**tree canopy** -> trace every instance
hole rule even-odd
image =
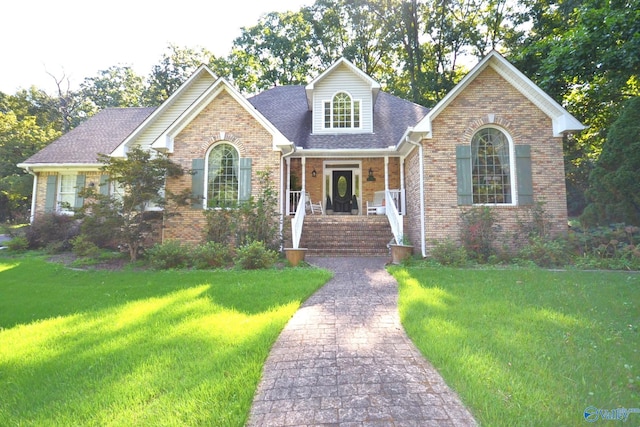
[[[160,105],[202,64],[206,64],[219,76],[224,77],[247,95],[278,85],[303,84],[341,57],[345,57],[380,83],[385,91],[428,107],[433,106],[457,84],[471,66],[492,49],[500,51],[520,70],[589,127],[586,131],[565,138],[565,164],[570,214],[578,215],[586,204],[585,193],[590,185],[589,174],[598,161],[612,124],[621,115],[621,107],[627,99],[640,95],[640,0],[318,0],[298,11],[267,13],[253,26],[244,28],[234,42],[227,57],[216,57],[205,48],[169,46],[147,77],[137,75],[129,66],[115,65],[85,79],[78,91],[71,91],[63,78],[53,77],[59,91],[51,96],[34,87],[11,95],[0,94],[0,112],[13,112],[17,118],[36,117],[29,126],[66,132],[101,108]],[[13,147],[19,162],[30,155],[29,141],[25,140],[25,148]],[[56,136],[46,132],[45,140]]]

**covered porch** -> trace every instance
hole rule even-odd
[[[388,253],[388,244],[402,241],[407,202],[404,175],[404,159],[398,156],[363,157],[356,158],[314,157],[285,157],[283,181],[287,186],[284,196],[286,234],[286,241],[291,243],[291,248],[298,248],[304,234],[303,243],[311,248],[320,241],[331,246],[331,254],[340,251],[363,253]],[[344,220],[336,222],[337,217]],[[348,246],[353,243],[355,247]]]
[[[406,215],[406,195],[404,177],[404,163],[400,157],[386,157],[378,158],[340,159],[330,158],[309,158],[301,157],[285,159],[286,169],[284,182],[287,186],[285,193],[285,215],[291,216],[296,214],[300,206],[306,206],[306,211],[315,215],[385,215],[387,203],[385,192],[389,192],[390,199],[399,215]],[[310,203],[314,206],[313,212],[309,212]],[[305,195],[304,203],[300,203]],[[323,209],[318,209],[319,204]]]

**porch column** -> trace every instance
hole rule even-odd
[[[403,216],[406,212],[406,208],[405,195],[406,193],[405,188],[404,169],[405,161],[405,157],[399,158],[400,168],[400,205],[401,213]]]
[[[301,167],[302,173],[302,188],[303,192],[306,192],[306,159],[307,158],[303,157],[301,159],[301,163],[302,169]]]
[[[291,206],[290,190],[291,192],[290,184],[291,170],[290,161],[291,161],[290,157],[285,158],[286,164],[286,196],[285,200],[286,208],[286,215],[289,215],[291,211]]]
[[[389,168],[388,170],[389,164],[389,157],[385,155],[384,160],[385,182],[385,191],[388,191],[389,189]]]

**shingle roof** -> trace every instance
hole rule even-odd
[[[59,138],[34,155],[23,162],[25,164],[49,164],[54,163],[75,164],[85,164],[98,163],[97,158],[98,153],[106,154],[110,153],[137,127],[154,111],[156,107],[145,107],[143,108],[109,108],[101,111]]]
[[[397,144],[408,127],[414,126],[428,113],[429,109],[384,92],[379,92],[374,109],[374,134],[336,134],[326,135],[312,134],[312,112],[309,111],[304,86],[280,86],[268,90],[249,99],[250,103],[290,140],[294,142],[296,146],[306,149],[383,149]]]

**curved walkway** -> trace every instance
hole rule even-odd
[[[303,426],[472,426],[477,424],[470,413],[431,365],[426,361],[408,338],[401,326],[397,309],[397,282],[384,270],[385,258],[310,258],[309,263],[334,271],[334,278],[307,300],[286,326],[270,353],[253,403],[248,427]]]

